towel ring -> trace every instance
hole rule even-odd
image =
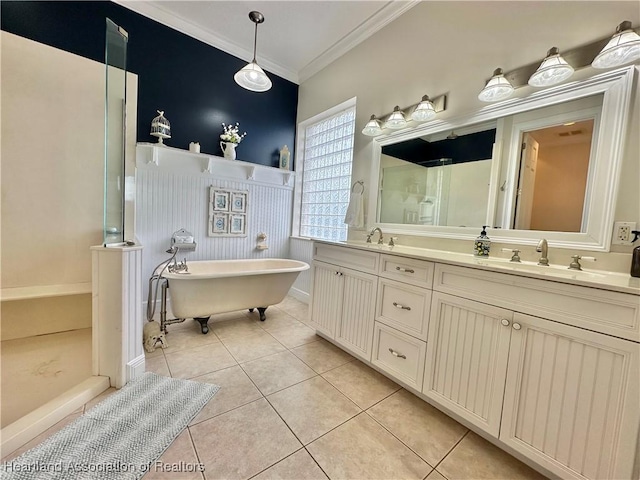
[[[358,184],[361,188],[361,191],[357,193],[363,194],[364,192],[364,183],[362,180],[358,180],[352,185],[351,190],[352,193],[356,191],[354,190]]]

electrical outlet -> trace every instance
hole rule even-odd
[[[636,222],[615,222],[613,232],[612,244],[617,245],[630,245],[632,238],[631,230],[636,230]]]

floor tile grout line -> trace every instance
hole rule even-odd
[[[243,407],[262,399],[267,399],[258,389],[258,393],[262,396],[259,398],[254,399],[242,404],[238,405],[223,412],[216,414],[211,417],[204,419],[195,423],[189,424],[188,427],[192,427],[203,423],[207,421],[236,410]]]
[[[265,398],[270,395],[280,392],[286,389],[294,386],[316,377],[320,375],[315,372],[311,368],[315,375],[299,381],[287,386],[274,391],[267,394],[265,394],[253,380],[248,372],[243,368],[243,364],[239,364],[245,374],[249,377],[252,382],[260,392]],[[278,352],[272,355],[277,355],[285,352]],[[250,362],[244,362],[249,363],[253,361],[252,359]],[[292,353],[289,350],[288,353]],[[265,356],[260,358],[266,358]]]
[[[435,469],[435,467],[410,446],[406,443],[388,428],[377,419],[371,415],[368,411],[365,411],[366,414],[381,427],[390,434],[396,439],[403,445],[412,452],[420,459],[427,464],[430,468]],[[432,472],[428,472],[427,476],[431,473]]]
[[[261,474],[267,470],[279,464],[292,456],[298,452],[304,449],[304,445],[298,449],[272,464],[248,478],[247,480],[250,480]]]
[[[467,428],[467,432],[459,439],[443,457],[437,464],[434,468],[435,469],[446,459],[469,434],[471,430]],[[447,478],[444,474],[443,477]],[[442,473],[439,471],[438,469],[438,473]]]
[[[364,410],[345,394],[332,384],[323,378],[324,381],[326,382],[333,388],[343,397],[348,401],[352,403],[359,411],[328,431],[311,441],[306,444],[300,441],[305,447],[328,433],[343,424],[354,418],[360,414],[364,412]],[[298,384],[311,379],[318,377],[322,378],[319,374],[315,376],[303,381],[298,383]],[[269,403],[273,406],[267,397],[265,397]],[[286,424],[286,420],[282,419]],[[274,407],[273,407],[276,411],[278,410]],[[279,391],[280,392],[286,389],[284,389]],[[273,394],[278,393],[277,391]],[[268,396],[273,395],[272,393]],[[293,387],[294,385],[290,386]]]
[[[187,425],[186,429],[188,433],[189,438],[195,454],[197,462],[201,465],[203,465],[206,472],[206,466],[203,461],[201,461],[198,451],[195,445],[195,440],[194,442],[193,437],[190,430],[190,425]],[[198,472],[200,473],[202,478],[206,478],[204,474],[204,472]],[[171,446],[173,443],[172,441]],[[175,443],[175,438],[174,441]]]
[[[271,408],[278,416],[285,425],[300,444],[304,448],[304,444],[301,440],[295,433],[292,429],[291,427],[280,414],[266,396],[265,399],[268,403]]]
[[[323,372],[319,372],[312,367],[309,363],[305,362],[305,360],[297,355],[293,350],[303,346],[318,342],[318,340],[316,340],[316,341],[301,345],[288,350],[302,362],[314,371],[319,375],[323,375],[323,374],[335,369],[352,362],[352,361],[357,359],[353,356],[351,360],[349,360],[342,364],[332,368]]]
[[[307,448],[306,444],[303,448],[315,463],[320,469],[327,478],[327,479],[331,480],[331,478],[328,473],[324,470],[317,460],[311,453]],[[311,442],[309,443],[314,443],[312,442]]]

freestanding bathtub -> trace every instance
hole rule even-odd
[[[260,320],[265,321],[265,311],[267,307],[282,302],[300,272],[309,269],[309,264],[300,261],[285,259],[249,259],[242,260],[188,261],[188,272],[172,273],[165,271],[161,276],[168,280],[168,289],[173,315],[182,321],[187,318],[193,318],[201,323],[202,333],[208,333],[207,321],[211,315],[245,309],[259,308]]]

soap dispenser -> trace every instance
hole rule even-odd
[[[476,238],[474,246],[474,256],[488,257],[489,255],[491,241],[487,235],[486,230],[487,226],[483,226],[480,236]]]
[[[640,277],[640,245],[634,248],[632,254],[632,259],[630,273],[631,277]],[[633,230],[635,231],[630,232],[635,235],[631,243],[633,243],[638,239],[640,235],[640,231]]]

